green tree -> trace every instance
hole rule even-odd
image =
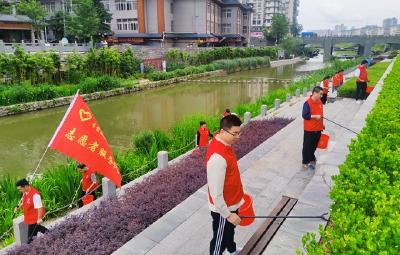
[[[0,0],[0,13],[3,14],[10,14],[12,9],[12,5],[9,4],[4,1],[5,0]]]
[[[92,0],[76,0],[75,3],[74,14],[71,18],[71,22],[67,29],[67,34],[72,37],[76,38],[78,41],[82,41],[86,42],[90,40],[93,36],[97,35],[99,30],[100,24],[100,20],[98,16],[97,12]]]
[[[284,14],[275,14],[272,19],[272,25],[270,31],[270,36],[275,39],[275,41],[278,45],[282,39],[289,33],[289,23]]]
[[[66,23],[67,26],[69,23],[70,19],[70,15],[61,11],[58,11],[51,19],[49,22],[49,26],[52,31],[54,32],[55,38],[58,41],[62,39],[65,33],[64,28],[64,19]]]
[[[20,13],[27,16],[31,19],[31,23],[35,32],[38,34],[37,38],[40,38],[40,31],[44,28],[45,24],[45,18],[47,14],[46,10],[45,10],[39,2],[35,0],[21,0],[18,5],[17,8],[19,12]]]
[[[105,9],[104,4],[100,1],[102,0],[93,0],[93,3],[97,13],[98,17],[100,21],[98,32],[96,38],[96,40],[99,40],[102,36],[113,33],[112,32],[110,26],[111,25],[109,25],[112,19],[112,14],[111,14]]]
[[[295,37],[299,36],[302,30],[303,30],[303,26],[296,21],[292,24],[291,24],[290,28],[290,32],[293,37]]]
[[[303,48],[301,39],[296,37],[287,37],[283,39],[279,45],[285,52],[285,57],[288,57],[293,54],[294,55],[298,55],[302,54],[302,48]]]

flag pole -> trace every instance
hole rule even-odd
[[[64,123],[74,104],[79,94],[79,89],[78,89],[73,99],[70,104],[70,105],[65,114],[59,125],[56,130],[53,136],[48,145],[48,147],[51,147],[52,144],[59,131]]]
[[[60,128],[64,122],[70,111],[76,99],[79,94],[79,89],[78,89],[70,105],[61,122],[52,138],[46,148],[46,149],[42,155],[32,175],[32,181],[35,177],[36,173],[39,168],[39,167],[52,143],[55,137],[59,131]]]

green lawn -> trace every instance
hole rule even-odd
[[[390,63],[391,62],[380,62],[368,68],[368,75],[370,82],[368,85],[373,86],[375,86],[378,81],[386,70]],[[354,77],[345,82],[343,86],[339,88],[338,93],[340,97],[355,98],[356,96],[356,78]]]

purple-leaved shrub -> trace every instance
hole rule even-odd
[[[199,149],[178,162],[151,176],[127,190],[123,196],[102,202],[100,206],[89,211],[85,215],[72,216],[67,220],[53,228],[45,235],[36,239],[29,245],[22,245],[11,250],[8,254],[41,254],[45,255],[54,254],[110,254],[176,206],[200,188],[206,184],[206,172],[204,160],[206,149]],[[234,145],[234,149],[239,159],[287,125],[292,120],[275,118],[271,120],[252,121],[244,127],[238,143]]]

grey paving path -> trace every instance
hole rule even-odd
[[[295,215],[315,214],[319,215],[327,211],[331,202],[327,196],[331,185],[331,176],[338,173],[337,167],[343,162],[348,152],[347,145],[355,135],[325,121],[326,129],[330,131],[331,141],[328,151],[318,151],[318,166],[316,171],[303,170],[301,166],[301,153],[303,134],[303,127],[301,113],[304,97],[295,98],[289,103],[285,103],[281,109],[270,115],[295,118],[292,123],[269,139],[239,161],[245,192],[253,195],[255,215],[267,215],[271,212],[283,195],[298,198],[299,202],[290,214]],[[204,186],[114,253],[119,255],[128,254],[147,254],[151,255],[164,254],[208,254],[209,241],[212,235],[210,214],[207,204],[207,188]],[[301,247],[301,236],[308,231],[316,231],[322,222],[315,220],[298,220],[292,219],[285,221],[281,228],[272,241],[265,254],[295,254],[296,248]],[[378,92],[374,90],[375,95],[370,96],[369,101],[362,105],[356,104],[353,100],[347,99],[338,100],[332,104],[328,104],[325,109],[326,117],[344,125],[348,125],[358,131],[362,128],[365,117],[376,98]],[[263,220],[256,220],[250,227],[237,227],[235,238],[238,246],[243,246],[261,224]]]

